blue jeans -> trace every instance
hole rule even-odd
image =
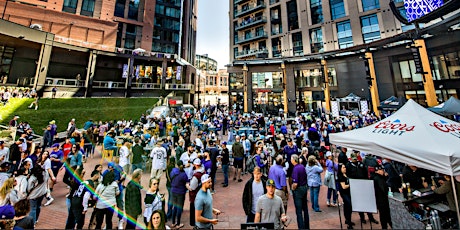
[[[293,191],[294,203],[296,212],[298,227],[300,229],[310,229],[309,223],[309,219],[307,199],[308,188],[305,184],[305,186],[300,186],[296,188],[297,189]]]
[[[34,223],[36,223],[39,217],[41,206],[41,204],[45,196],[45,195],[38,197],[34,199],[31,199],[30,202],[31,212],[30,210],[29,216],[33,217]]]
[[[328,203],[331,199],[332,196],[332,200],[333,204],[337,204],[337,198],[338,196],[337,191],[331,188],[328,188],[327,197],[327,199]]]
[[[312,205],[312,209],[315,211],[319,211],[320,210],[319,206],[318,201],[320,186],[316,186],[318,187],[310,187],[310,197]]]
[[[228,185],[228,171],[229,165],[222,165],[222,169],[224,176],[224,184],[227,185]]]

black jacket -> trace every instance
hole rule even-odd
[[[246,215],[252,214],[251,213],[253,196],[252,195],[253,193],[252,188],[252,184],[254,180],[254,178],[252,178],[245,184],[242,201],[244,210]],[[264,191],[264,195],[267,192],[265,184],[266,184],[266,179],[265,179],[262,177],[261,179]]]

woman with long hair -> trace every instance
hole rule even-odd
[[[154,211],[158,210],[162,210],[163,202],[163,198],[161,194],[159,192],[159,182],[160,181],[155,178],[150,178],[149,183],[149,188],[144,199],[144,203],[145,209],[143,215],[145,224],[147,225],[150,218],[153,212]]]
[[[38,220],[41,208],[41,204],[47,192],[47,185],[45,179],[45,174],[46,174],[43,168],[41,167],[34,167],[31,171],[31,175],[28,181],[28,198],[30,202],[31,206],[31,211],[29,215],[33,217],[34,219],[34,223],[36,224]]]
[[[23,199],[14,204],[15,215],[14,219],[15,221],[15,227],[18,227],[22,229],[34,229],[34,224],[33,219],[31,216],[27,216],[30,211],[30,201],[26,199]]]
[[[329,207],[331,206],[336,207],[337,205],[337,197],[336,176],[338,168],[338,164],[334,162],[332,153],[328,150],[326,153],[326,168],[327,168],[324,179],[324,185],[328,187],[327,198],[327,206]],[[332,197],[332,201],[331,203],[331,199]]]
[[[161,210],[157,210],[153,212],[148,223],[147,228],[148,229],[150,230],[153,229],[159,230],[170,229],[165,223],[166,221],[164,212]]]
[[[96,193],[99,198],[96,204],[96,229],[101,229],[104,217],[105,215],[106,229],[112,229],[112,217],[117,204],[116,200],[116,196],[120,194],[120,190],[119,189],[118,184],[115,180],[115,176],[113,172],[109,171],[110,172],[106,173],[101,184],[100,183],[96,189]]]
[[[70,152],[68,156],[69,159],[70,157],[70,167],[74,167],[75,166],[79,168],[83,167],[83,161],[82,163],[83,155],[80,149],[80,145],[78,144],[73,144]]]
[[[345,223],[347,224],[347,228],[349,229],[353,229],[353,225],[355,225],[351,220],[352,210],[351,197],[350,190],[349,179],[347,175],[347,170],[345,165],[341,163],[340,163],[338,167],[338,175],[339,189],[340,195],[342,198],[344,204],[343,207],[345,219]]]
[[[45,173],[45,182],[47,185],[47,191],[46,198],[50,203],[55,199],[51,197],[50,183],[51,184],[56,182],[56,178],[54,174],[51,166],[51,162],[48,151],[43,151],[37,160],[37,166],[41,167],[44,169]]]
[[[0,189],[0,206],[10,205],[14,205],[19,199],[17,193],[17,192],[14,188],[15,182],[15,178],[13,178],[11,177],[4,182]]]
[[[171,182],[171,178],[170,176],[172,171],[175,167],[176,158],[172,156],[171,156],[168,163],[166,170],[166,177],[167,181],[166,182],[166,186],[168,193],[168,199],[167,204],[168,210],[166,214],[166,218],[167,220],[171,219],[172,213],[172,206],[173,208],[172,201]],[[183,140],[182,141],[183,143]]]

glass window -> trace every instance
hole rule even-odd
[[[64,0],[63,9],[63,11],[70,13],[76,13],[77,3],[79,1],[75,0]]]
[[[401,27],[402,31],[403,32],[413,29],[415,29],[415,25],[411,24],[407,25],[403,23],[401,23]],[[399,7],[398,9],[400,14],[405,18],[407,18],[406,15],[406,11],[405,7]]]
[[[451,53],[447,53],[445,56],[445,60],[449,75],[451,79],[456,79],[460,78],[460,66],[459,55],[457,52],[453,52]]]
[[[337,78],[335,68],[328,68],[328,78],[329,86],[338,86],[337,82]]]
[[[323,50],[322,30],[321,28],[317,28],[315,29],[311,29],[310,32],[310,36],[311,52],[313,53],[322,52]]]
[[[83,0],[81,9],[81,13],[79,14],[92,17],[93,15],[94,10],[95,0]]]
[[[449,79],[449,77],[446,64],[444,55],[440,55],[432,57],[432,74],[435,80],[448,79]]]
[[[311,16],[312,24],[316,24],[324,22],[323,21],[323,17],[321,0],[311,0],[310,8],[311,12]]]
[[[124,17],[124,13],[126,0],[116,0],[114,16],[121,17],[125,18]]]
[[[117,38],[116,43],[116,47],[121,47],[122,38],[123,34],[123,23],[119,22],[121,23],[118,23]]]
[[[282,88],[282,72],[255,72],[257,73],[252,73],[252,86],[254,89],[261,88]]]
[[[416,74],[415,62],[413,60],[409,60],[407,61],[403,61],[399,62],[400,69],[401,73],[401,78],[402,76],[403,83],[416,82],[422,82],[422,75],[420,74]]]
[[[340,50],[341,49],[347,48],[353,46],[353,40],[351,26],[350,21],[346,20],[348,21],[341,22],[336,24],[337,28],[337,36]]]
[[[333,20],[343,17],[347,16],[346,15],[345,11],[344,4],[343,0],[330,0],[331,16]]]
[[[129,2],[129,6],[128,17],[129,19],[138,20],[139,3],[141,1],[137,0],[130,0]]]
[[[244,84],[243,79],[243,73],[229,73],[229,81],[230,89],[243,89]]]
[[[294,30],[299,28],[298,18],[297,7],[297,1],[291,1],[287,3],[288,25],[288,30]]]
[[[319,87],[320,85],[321,69],[319,68],[316,68],[312,69],[307,69],[294,71],[294,76],[296,80],[297,87]],[[335,69],[334,72],[335,74]]]
[[[303,55],[303,49],[302,36],[301,32],[297,32],[299,33],[295,33],[292,35],[292,39],[294,55]]]
[[[165,14],[164,11],[164,5],[158,4],[155,6],[155,13],[158,14],[164,15]]]
[[[374,9],[380,8],[379,1],[380,0],[362,0],[362,3],[363,11],[366,11]]]
[[[381,39],[380,38],[380,32],[377,15],[373,14],[372,15],[361,17],[362,32],[364,43],[369,43],[373,41]]]

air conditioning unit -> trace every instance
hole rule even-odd
[[[32,24],[31,23],[30,28],[38,30],[42,30],[42,25],[38,24]]]

